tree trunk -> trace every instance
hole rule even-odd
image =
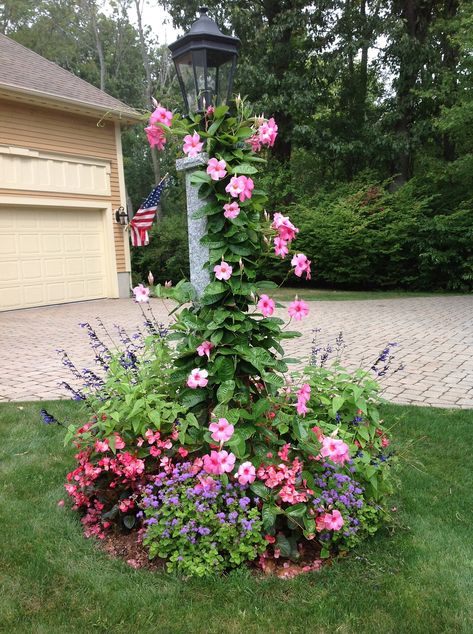
[[[96,50],[99,62],[100,80],[100,89],[105,91],[106,81],[106,66],[102,42],[101,40],[97,22],[97,9],[94,0],[86,0],[85,5],[89,18],[92,31],[94,38]]]
[[[459,50],[457,45],[452,41],[451,32],[448,27],[457,14],[459,6],[458,0],[446,0],[445,4],[444,19],[447,27],[442,35],[442,62],[445,72],[445,90],[444,105],[449,108],[456,102],[458,89],[457,74],[457,67],[459,59]],[[457,158],[455,142],[447,132],[442,135],[442,146],[443,156],[445,160],[451,162]]]
[[[146,79],[145,94],[145,101],[148,107],[152,108],[153,94],[153,87],[152,82],[151,67],[143,29],[142,16],[145,0],[134,0],[137,17],[138,30],[141,50]],[[160,166],[156,148],[152,147],[151,150],[151,154],[155,184],[156,185],[160,182],[161,178],[160,174],[161,174]]]

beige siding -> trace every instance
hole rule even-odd
[[[102,196],[103,202],[111,202],[112,209],[117,208],[121,203],[114,121],[104,121],[97,125],[98,119],[48,109],[0,100],[0,144],[8,144],[26,148],[103,159],[111,162],[111,196]],[[123,230],[118,224],[114,228],[117,272],[127,271],[125,255],[124,235]],[[24,190],[0,189],[0,194],[45,197],[50,198],[75,199],[77,195],[60,193],[56,195],[50,192],[28,192]],[[88,196],[80,195],[82,200]]]

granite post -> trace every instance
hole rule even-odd
[[[194,213],[196,212],[208,202],[204,199],[200,199],[198,195],[199,185],[195,185],[191,184],[191,178],[193,173],[208,163],[208,157],[206,153],[202,153],[193,158],[186,157],[176,161],[176,169],[185,173],[187,205],[188,235],[190,274],[190,280],[196,292],[198,299],[202,296],[205,288],[210,281],[209,269],[203,265],[208,261],[209,255],[208,247],[201,244],[200,240],[206,233],[206,218],[197,219],[193,218]]]

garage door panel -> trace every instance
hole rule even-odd
[[[99,210],[85,209],[81,210],[28,208],[22,209],[0,208],[0,310],[102,298],[107,296],[104,226],[102,214]]]

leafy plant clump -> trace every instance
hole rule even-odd
[[[260,150],[273,145],[278,132],[275,120],[252,116],[244,100],[237,99],[235,117],[223,106],[183,119],[159,105],[151,116],[147,132],[150,143],[162,149],[169,133],[183,137],[183,152],[192,157],[206,149],[208,156],[206,168],[192,176],[205,203],[198,215],[207,219],[207,233],[201,241],[209,247],[208,265],[212,278],[201,297],[196,297],[191,283],[182,280],[174,287],[157,285],[154,295],[175,300],[180,308],[168,333],[144,310],[146,332],[131,337],[119,330],[123,349],[109,351],[91,327],[86,324],[102,374],[73,370],[78,378],[86,378],[87,391],[73,390],[91,409],[91,420],[79,429],[69,427],[67,435],[79,448],[77,469],[69,474],[67,490],[82,513],[87,532],[101,537],[118,522],[126,530],[140,526],[139,534],[151,557],[166,558],[169,569],[199,575],[222,571],[259,557],[259,565],[265,570],[276,561],[302,562],[301,570],[315,570],[321,560],[354,547],[364,537],[374,533],[386,517],[387,497],[392,490],[393,456],[387,431],[379,417],[379,386],[370,372],[349,373],[337,365],[328,369],[314,351],[311,366],[291,375],[281,342],[300,334],[287,329],[291,322],[306,319],[310,306],[296,297],[287,309],[287,320],[275,316],[276,303],[269,294],[275,283],[258,280],[260,262],[271,253],[283,262],[292,252],[288,276],[311,279],[311,261],[291,248],[300,230],[282,212],[266,213],[267,196],[253,180],[265,162]],[[149,306],[150,289],[140,284],[133,290],[139,307]],[[388,353],[384,351],[373,368],[381,376]]]

